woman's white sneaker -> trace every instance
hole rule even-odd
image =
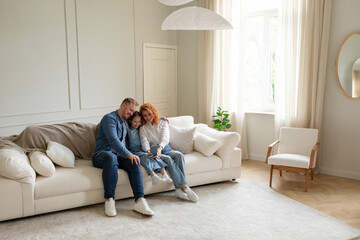
[[[138,212],[144,215],[153,216],[154,214],[154,213],[150,208],[147,203],[147,201],[143,198],[141,198],[137,200],[134,205],[134,211]]]
[[[115,206],[115,200],[112,198],[110,198],[105,201],[105,214],[110,217],[113,217],[117,215],[117,212]]]
[[[191,187],[186,187],[184,191],[185,191],[185,192],[188,196],[191,201],[196,202],[200,199],[199,198],[190,188]]]
[[[180,199],[186,200],[190,200],[188,196],[182,189],[178,188],[176,189],[175,190],[175,196]]]

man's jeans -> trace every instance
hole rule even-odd
[[[139,198],[144,197],[142,180],[142,176],[141,172],[140,165],[132,164],[130,159],[126,159],[118,157],[113,153],[109,151],[103,151],[92,157],[92,161],[94,166],[95,167],[103,169],[102,174],[103,183],[104,187],[104,192],[105,190],[104,196],[106,199],[111,198],[115,198],[115,190],[118,179],[118,168],[122,169],[126,171],[132,188],[134,197],[135,197],[135,202]]]

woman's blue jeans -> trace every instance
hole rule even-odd
[[[132,164],[130,159],[121,158],[116,155],[112,152],[108,151],[103,151],[92,157],[92,161],[94,166],[95,167],[103,169],[102,174],[103,183],[104,187],[104,196],[106,199],[111,198],[115,198],[115,190],[118,179],[118,168],[125,170],[127,172],[128,176],[135,200],[135,201],[139,198],[144,197],[142,178],[142,174],[141,172],[140,165]]]
[[[161,158],[167,165],[166,169],[169,173],[173,181],[175,188],[178,188],[187,183],[185,175],[184,166],[185,163],[184,156],[181,152],[174,150],[172,150],[170,146],[166,145],[162,152]]]

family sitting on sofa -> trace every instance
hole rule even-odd
[[[166,119],[160,119],[160,115],[157,109],[152,105],[148,103],[144,104],[140,107],[140,112],[135,111],[138,104],[133,98],[125,98],[121,104],[119,109],[108,114],[103,117],[99,125],[97,133],[95,149],[92,157],[93,165],[98,168],[102,168],[102,176],[104,188],[105,208],[105,214],[108,216],[114,216],[117,214],[115,206],[115,190],[118,179],[118,168],[125,170],[128,176],[135,200],[134,210],[142,214],[151,216],[155,214],[148,205],[144,197],[142,176],[140,167],[140,163],[144,168],[151,177],[153,185],[162,182],[173,182],[175,189],[175,196],[179,198],[196,202],[199,198],[187,185],[184,168],[184,155],[180,152],[172,149],[169,145],[169,125]],[[172,179],[172,181],[166,173],[165,168],[167,169]],[[160,173],[161,177],[156,174]]]

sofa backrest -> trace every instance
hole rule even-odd
[[[170,117],[168,118],[170,125],[181,128],[186,128],[194,126],[194,118],[191,116],[179,116],[177,117]]]

